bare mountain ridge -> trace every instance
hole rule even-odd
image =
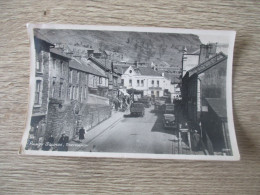
[[[186,47],[189,52],[193,52],[199,49],[201,42],[197,35],[189,34],[156,33],[138,32],[127,32],[105,31],[77,30],[51,30],[41,29],[40,32],[53,43],[57,43],[77,45],[87,47],[91,47],[96,50],[101,51],[107,50],[117,52],[123,54],[124,58],[123,60],[127,62],[132,62],[136,61],[150,63],[152,62],[160,66],[181,67],[181,63],[183,48]]]

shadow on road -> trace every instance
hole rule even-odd
[[[140,118],[142,116],[128,114],[123,115],[124,118]]]

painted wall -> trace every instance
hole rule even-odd
[[[182,77],[185,76],[186,72],[198,65],[199,61],[199,55],[187,54],[183,54],[183,66]]]
[[[160,97],[164,95],[164,90],[167,89],[168,89],[170,93],[174,93],[175,89],[175,87],[172,83],[171,85],[171,81],[162,76],[150,76],[138,75],[131,66],[121,77],[122,80],[124,80],[124,86],[128,89],[133,88],[135,89],[144,91],[144,95],[146,95],[151,96],[152,94],[156,95],[158,92]],[[129,81],[131,80],[132,82]]]

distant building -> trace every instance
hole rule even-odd
[[[196,51],[190,54],[189,54],[184,50],[183,56],[182,59],[182,77],[184,77],[187,71],[188,71],[193,68],[199,64],[199,61],[200,51]]]
[[[217,43],[207,43],[209,44],[204,45],[206,44],[201,44],[200,47],[199,60],[199,64],[209,59],[216,54],[217,50]]]
[[[215,55],[217,50],[217,43],[211,43],[207,44],[202,44],[200,45],[200,49],[191,53],[187,53],[187,50],[186,47],[183,51],[182,64],[182,77],[184,77],[187,71],[188,71],[197,66],[201,63],[205,61]]]
[[[109,50],[105,50],[104,53],[107,59],[110,59],[108,60],[119,62],[124,61],[124,55],[122,53],[110,51]]]
[[[88,85],[89,93],[95,95],[104,96],[102,97],[107,97],[108,93],[108,80],[109,78],[107,74],[107,69],[101,68],[94,62],[90,59],[92,58],[82,58],[80,61],[80,62],[87,70],[89,74],[88,75]]]
[[[158,73],[160,72],[156,71],[149,67],[140,67],[136,68],[132,66],[130,66],[124,73],[121,78],[122,84],[126,89],[133,89],[137,90],[141,92],[143,96],[148,96],[152,97],[152,96],[156,97],[160,97],[164,96],[164,91],[166,90],[173,94],[174,90],[174,86],[171,84],[171,80],[165,78],[163,73]]]

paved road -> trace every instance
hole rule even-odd
[[[178,153],[178,141],[173,130],[164,130],[162,123],[162,115],[153,112],[153,106],[150,108],[145,108],[145,117],[132,117],[126,114],[123,119],[114,124],[93,139],[88,141],[86,140],[87,145],[88,145],[85,151],[102,152],[139,153],[167,154],[173,154]]]

